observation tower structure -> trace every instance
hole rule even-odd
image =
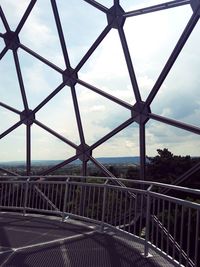
[[[82,53],[71,48],[70,36],[74,37],[79,47],[82,40],[86,40],[93,23],[86,22],[87,32],[77,32],[77,25],[71,21],[80,15],[78,5],[58,2],[53,0],[46,3],[47,11],[39,9],[43,7],[39,0],[25,1],[16,13],[16,19],[13,23],[13,13],[6,1],[2,1],[0,8],[1,28],[0,34],[1,94],[1,126],[0,138],[2,155],[10,153],[12,145],[12,155],[16,154],[16,161],[21,156],[16,153],[22,148],[15,147],[20,139],[24,146],[23,156],[26,163],[26,174],[31,175],[32,160],[41,155],[40,150],[47,151],[50,143],[37,141],[40,132],[45,133],[59,143],[62,153],[63,161],[54,166],[44,170],[39,174],[47,175],[60,168],[79,159],[82,165],[80,174],[86,176],[88,163],[92,163],[103,172],[105,176],[115,176],[96,159],[95,151],[101,151],[102,147],[106,145],[105,151],[114,151],[114,155],[118,157],[116,146],[122,151],[126,145],[140,156],[140,179],[145,180],[145,168],[148,139],[156,140],[155,134],[148,129],[161,126],[161,130],[182,129],[176,133],[176,137],[189,134],[189,139],[193,133],[196,144],[192,147],[198,146],[199,142],[197,138],[200,132],[200,128],[196,124],[170,117],[169,107],[156,109],[157,99],[164,89],[165,102],[170,102],[173,94],[180,94],[181,100],[178,104],[177,97],[172,102],[172,114],[176,107],[183,110],[189,107],[193,108],[188,94],[193,95],[193,89],[197,84],[186,82],[182,91],[190,92],[181,94],[181,89],[177,89],[176,93],[176,87],[184,86],[180,79],[191,78],[184,73],[186,68],[179,64],[179,72],[174,75],[172,89],[165,86],[165,82],[184,49],[198,22],[200,13],[199,8],[200,4],[198,0],[179,0],[166,2],[162,1],[150,6],[141,3],[139,9],[137,1],[132,3],[133,9],[126,10],[132,5],[126,1],[110,1],[101,2],[89,0],[80,2],[81,9],[85,8],[87,17],[87,7],[89,16],[98,14],[103,21],[102,25],[94,20],[94,24],[98,26],[96,33],[92,36],[94,40],[84,41],[88,45]],[[166,28],[161,20],[160,31],[164,35],[159,37],[156,33],[149,36],[145,46],[141,43],[141,65],[138,65],[137,53],[132,48],[151,21],[149,16],[156,16],[154,27],[158,24],[162,16],[156,17],[160,12],[165,19],[164,23],[176,25],[165,17],[165,12],[172,12],[176,10],[183,10],[183,15],[186,9],[187,18],[176,17],[177,23],[181,20],[181,26],[173,44],[168,39],[171,49],[158,68],[159,72],[155,76],[155,81],[151,80],[147,86],[140,82],[142,69],[154,68],[160,56],[147,63],[142,58],[147,56],[151,46],[151,40],[163,41]],[[104,62],[98,67],[103,50],[102,46],[112,33],[114,37],[109,44],[111,58]],[[50,31],[50,26],[56,31],[50,42],[43,40],[46,32]],[[55,39],[60,50],[59,56],[53,51],[50,43]],[[63,10],[69,6],[74,13],[64,17]],[[60,111],[61,102],[55,102],[57,98],[67,100],[64,108]],[[134,25],[136,25],[139,36],[134,36]],[[96,79],[92,77],[92,71],[97,68]],[[42,81],[43,67],[48,69]],[[101,81],[101,73],[103,78],[108,80],[107,84]],[[39,15],[44,16],[44,20],[39,23]],[[125,130],[127,142],[122,137]],[[88,116],[93,116],[93,121],[88,120]],[[192,172],[199,169],[198,163]],[[134,22],[129,24],[131,20],[140,18]],[[104,71],[109,71],[106,79]],[[115,50],[117,44],[121,51]],[[142,24],[143,17],[148,19]],[[122,82],[116,77],[121,75]],[[48,26],[43,23],[50,20]],[[52,160],[56,153],[52,151]],[[12,71],[9,78],[9,67]],[[112,142],[115,137],[119,137],[116,141]],[[144,76],[148,84],[148,76]],[[123,62],[124,68],[119,68]],[[96,115],[96,124],[91,125],[95,120]],[[119,59],[112,64],[112,60]],[[137,64],[137,72],[135,66],[135,60]],[[67,111],[71,105],[71,112]],[[49,79],[52,85],[47,84]],[[195,99],[198,103],[198,94]],[[141,23],[141,31],[138,27]],[[113,86],[109,86],[113,80]],[[83,102],[84,96],[87,102]],[[193,53],[191,57],[196,58]],[[73,126],[77,132],[73,131]]]
[[[155,0],[148,1],[132,0],[30,0],[16,1],[0,0],[0,161],[25,161],[25,176],[4,167],[0,167],[0,266],[66,266],[70,267],[85,266],[176,266],[200,267],[200,189],[181,187],[181,183],[200,169],[200,162],[176,179],[173,185],[147,181],[145,173],[147,155],[161,146],[170,146],[180,154],[198,155],[200,142],[199,109],[200,104],[199,79],[200,54],[198,42],[200,42],[199,32],[200,0],[175,0],[171,1]],[[118,178],[97,159],[103,156],[140,156],[138,180]],[[60,169],[78,160],[81,162],[80,175],[53,175]],[[33,160],[59,160],[56,164],[43,168],[37,173],[33,173]],[[105,177],[89,177],[88,171],[91,164],[101,171]]]

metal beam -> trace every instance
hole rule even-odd
[[[150,114],[149,112],[148,117],[157,121],[159,121],[172,126],[182,129],[187,131],[192,132],[196,134],[200,135],[200,128],[198,127],[193,126],[176,120],[171,119],[161,116],[151,113]]]
[[[74,156],[69,158],[66,160],[60,163],[55,166],[53,166],[53,167],[41,172],[41,173],[38,174],[40,175],[49,175],[47,174],[54,172],[52,171],[56,171],[56,170],[61,168],[77,159],[78,159],[79,155],[78,154]]]
[[[17,27],[15,33],[18,35],[23,27],[25,23],[33,8],[37,0],[31,0],[31,1],[28,6]]]
[[[179,185],[185,181],[192,175],[198,171],[200,170],[200,162],[199,162],[196,164],[191,168],[183,174],[176,179],[170,184],[174,185]],[[166,188],[166,189],[161,190],[161,193],[166,194],[171,190],[170,188]]]
[[[90,146],[91,151],[92,150],[96,148],[105,142],[113,136],[115,135],[122,130],[134,122],[134,120],[135,119],[131,118],[129,119],[117,127],[106,135],[97,141],[97,142]]]
[[[141,100],[140,92],[139,89],[137,81],[134,70],[130,54],[128,46],[124,32],[122,27],[119,27],[118,30],[119,35],[121,42],[124,54],[127,66],[129,74],[133,89],[135,96],[136,102],[140,102]]]
[[[95,157],[90,156],[90,160],[103,172],[106,176],[107,177],[111,177],[116,178],[112,173],[108,171],[106,167],[94,158]]]
[[[160,74],[146,101],[146,105],[149,106],[154,99],[160,88],[165,79],[175,62],[185,44],[194,28],[197,23],[199,19],[199,16],[197,12],[194,12],[192,16],[188,23],[179,40],[175,47],[166,64]]]
[[[62,141],[75,149],[79,148],[78,147],[78,146],[69,140],[53,130],[42,123],[35,119],[34,122],[37,125],[41,128],[48,132],[54,136]]]
[[[13,125],[1,134],[0,135],[0,139],[1,139],[10,133],[18,127],[23,123],[23,121],[19,121]]]
[[[6,31],[8,31],[6,32],[10,31],[10,28],[4,13],[1,6],[0,7],[0,16],[1,18]]]
[[[120,99],[119,99],[112,95],[107,93],[96,87],[87,83],[88,82],[83,81],[79,79],[77,79],[77,82],[81,85],[85,87],[102,96],[122,106],[126,108],[127,109],[132,110],[132,105],[131,105],[124,101]]]
[[[26,174],[28,177],[31,173],[31,125],[26,125]]]
[[[15,113],[19,115],[21,114],[21,111],[18,110],[2,102],[0,102],[0,106],[6,109]]]
[[[19,176],[19,174],[5,169],[1,167],[0,166],[0,171],[2,171],[12,176]]]
[[[67,68],[70,68],[70,63],[68,54],[66,45],[64,36],[61,23],[60,20],[59,14],[58,12],[57,5],[55,0],[51,0],[51,3],[52,7],[55,20],[58,33],[61,46],[63,54],[64,60],[65,60],[65,64]]]
[[[87,161],[82,161],[82,174],[83,176],[87,176]]]
[[[146,152],[145,135],[145,125],[144,123],[140,123],[139,128],[140,126],[139,132],[140,130],[140,178],[141,180],[145,180],[146,163]]]
[[[17,52],[16,50],[13,50],[13,55],[16,69],[17,73],[17,75],[19,83],[22,99],[23,101],[24,109],[27,110],[29,109],[28,104],[27,98],[26,96],[26,92],[25,90],[22,76],[21,71],[20,65],[18,57]]]
[[[4,47],[0,54],[0,60],[1,60],[8,50],[8,47]]]
[[[75,69],[75,72],[78,72],[89,58],[92,54],[102,41],[111,29],[112,28],[108,25],[107,25],[100,35],[98,37],[96,40],[89,49],[83,57],[78,64]]]
[[[77,99],[75,87],[73,86],[71,86],[71,93],[73,101],[75,114],[78,128],[79,132],[79,136],[80,138],[81,144],[85,144],[85,140],[83,128],[82,123],[79,107]]]
[[[124,15],[124,17],[131,17],[145,14],[159,11],[171,8],[175,8],[176,7],[185,5],[190,4],[190,0],[175,0],[177,1],[172,1],[156,5],[135,10],[126,12]]]
[[[62,83],[51,93],[34,109],[33,112],[34,113],[38,112],[41,108],[51,100],[61,89],[62,91],[62,89],[65,85],[64,81],[63,83]]]
[[[51,62],[41,56],[24,45],[23,44],[19,44],[19,47],[24,50],[24,51],[28,53],[37,59],[41,61],[41,62],[45,64],[51,68],[55,70],[61,74],[63,73],[63,70]]]
[[[105,13],[107,13],[108,9],[108,8],[105,7],[105,6],[101,4],[96,1],[92,0],[83,0],[93,6],[101,11]]]

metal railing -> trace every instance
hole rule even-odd
[[[44,177],[0,177],[0,210],[7,210],[22,211],[24,214],[34,212],[54,214],[60,216],[63,222],[67,216],[82,219],[89,220],[98,224],[102,232],[106,226],[128,234],[139,241],[144,244],[144,255],[148,257],[149,248],[153,249],[176,264],[186,266],[200,266],[200,226],[200,190],[169,185],[152,182],[134,181],[120,179],[126,186],[117,186],[113,178],[81,177],[46,176]],[[163,188],[169,188],[172,195],[165,195],[161,193]]]

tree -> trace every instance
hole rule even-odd
[[[133,166],[129,166],[126,172],[126,176],[125,174],[126,179],[138,179],[139,175],[139,171],[137,167]]]
[[[167,183],[171,183],[182,174],[192,167],[194,164],[194,160],[189,156],[179,156],[175,155],[166,148],[162,149],[157,149],[158,154],[154,157],[148,157],[149,161],[149,163],[147,167],[147,173],[148,179],[162,182]]]

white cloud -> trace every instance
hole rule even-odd
[[[190,6],[145,15],[127,19],[124,27],[138,82],[144,100],[153,86],[163,66],[172,50],[191,14]],[[184,119],[188,122],[197,123],[199,116],[199,105],[200,101],[199,94],[199,55],[194,48],[199,40],[199,29],[198,27],[189,49],[184,50],[185,61],[180,61],[178,67],[173,68],[174,74],[166,80],[152,105],[152,111],[164,116]],[[83,67],[78,75],[83,80],[133,105],[135,100],[117,30],[112,30],[89,60]],[[76,89],[78,101],[81,111],[81,115],[87,144],[92,144],[111,130],[130,117],[131,112],[89,90],[77,85]],[[63,59],[51,9],[49,1],[37,1],[31,16],[27,21],[20,35],[21,42],[64,69]],[[77,127],[72,102],[69,103],[70,94],[62,95],[49,102],[35,117],[73,141],[79,143],[79,137],[77,133]],[[168,145],[181,153],[188,153],[193,154],[198,153],[199,141],[190,134],[178,131],[175,128],[152,122],[147,125],[147,134],[148,154],[154,153],[156,149]],[[52,72],[46,71],[38,60],[33,62],[21,55],[22,71],[25,85],[28,89],[28,96],[33,107],[40,103],[56,86],[62,78],[54,76]],[[127,129],[121,132],[94,152],[96,156],[138,155],[138,128],[133,129]],[[50,141],[49,134],[42,138],[39,133],[34,136],[34,158],[52,156],[57,159],[67,156],[67,149],[59,142]],[[86,38],[97,36],[96,29],[91,27],[92,32],[90,36],[79,31],[72,29],[69,35],[66,33],[65,37],[73,36],[74,40],[70,42],[70,58],[76,61],[83,51],[87,51],[90,45]],[[0,0],[12,25],[17,24],[29,1]],[[123,2],[123,7],[133,9],[145,4],[157,4],[159,1],[135,1],[135,6],[131,7],[134,3],[128,0]],[[79,19],[79,14],[84,15],[77,6],[76,20],[70,22],[70,27],[80,24],[89,33],[88,22]],[[71,18],[72,14],[68,14],[67,11],[60,10],[63,15],[63,25],[68,25],[67,19]],[[114,1],[105,1],[100,1],[108,6]],[[189,62],[193,62],[190,69],[187,68]],[[69,86],[63,89],[70,91]],[[75,152],[70,150],[69,156]],[[13,17],[13,9],[15,14]]]
[[[46,160],[48,159],[61,160],[72,156],[75,154],[75,150],[66,144],[37,126],[33,126],[32,129],[32,159],[42,159]]]
[[[150,157],[150,155],[155,155],[158,148],[168,148],[173,154],[180,155],[188,155],[195,156],[199,155],[199,147],[200,143],[199,136],[191,133],[187,131],[168,125],[161,123],[153,121],[150,121],[147,125],[146,131],[146,135],[147,153]]]
[[[106,37],[102,42],[95,52],[91,57],[88,62],[84,65],[79,74],[80,78],[86,81],[115,96],[128,102],[135,102],[133,91],[131,85],[127,67],[126,64],[125,59],[120,41],[118,34],[116,30],[112,30]]]
[[[60,42],[59,42],[57,30],[54,24],[55,22],[51,8],[50,2],[45,1],[38,1],[33,8],[31,13],[28,18],[23,28],[20,33],[20,41],[31,49],[60,67],[65,68],[61,50]]]
[[[18,1],[8,0],[1,0],[1,5],[11,29],[12,30],[14,31],[16,28],[30,1],[31,0],[22,0]]]
[[[0,126],[0,133],[2,133],[10,127],[17,122],[18,122],[19,118],[19,116],[15,114],[14,113],[4,109],[0,107],[0,117],[2,118],[6,118],[6,120],[2,120]]]
[[[191,15],[191,8],[189,6],[185,6],[173,9],[166,10],[159,12],[151,13],[136,17],[128,18],[125,24],[125,31],[127,38],[131,56],[133,61],[136,74],[138,78],[138,82],[141,89],[143,88],[143,80],[144,78],[152,82],[148,84],[150,87],[145,89],[150,93],[152,86],[155,82],[177,42]],[[146,99],[147,91],[142,95],[143,99]]]
[[[21,160],[25,160],[26,155],[25,157],[26,150],[25,145],[26,145],[25,136],[25,127],[26,126],[22,125],[7,135],[2,139],[0,139],[0,146],[1,150],[0,157],[0,161],[10,161]]]
[[[94,150],[94,153],[93,153],[95,157],[99,157],[108,156],[112,157],[121,156],[132,156],[139,155],[139,148],[137,143],[133,142],[132,144],[128,142],[128,144],[126,138],[122,137],[120,138],[114,138],[104,144],[100,147]]]
[[[90,110],[90,111],[95,112],[101,112],[105,110],[105,106],[103,105],[95,105],[91,107]]]

